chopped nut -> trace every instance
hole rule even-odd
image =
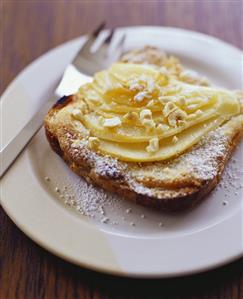
[[[80,120],[82,120],[83,116],[83,115],[80,109],[75,108],[75,109],[72,110],[72,115],[75,119]]]
[[[148,107],[152,107],[155,103],[155,101],[154,100],[150,100],[146,106]]]
[[[172,102],[167,102],[169,103],[166,103],[163,109],[163,113],[166,118],[172,111],[173,111],[178,107]]]
[[[170,126],[175,127],[177,126],[177,121],[174,114],[172,113],[170,114],[169,114],[168,118],[168,122]]]
[[[98,149],[100,144],[100,140],[96,137],[89,137],[88,140],[88,144],[90,148],[94,150]]]
[[[143,122],[142,123],[146,128],[146,129],[150,131],[151,130],[155,128],[155,122],[153,120],[145,119],[141,121]]]
[[[112,117],[114,118],[110,118],[104,119],[103,126],[109,128],[111,128],[121,125],[121,121],[119,117]]]
[[[169,126],[165,124],[158,124],[158,127],[157,125],[156,129],[158,133],[163,133],[169,129]]]
[[[175,135],[172,139],[172,142],[175,143],[178,141],[178,137],[176,136]]]
[[[144,88],[145,87],[141,84],[139,84],[139,80],[136,78],[133,79],[128,82],[129,88],[130,90],[135,91],[142,91]]]
[[[143,109],[140,113],[140,118],[141,120],[146,119],[151,119],[152,118],[152,114],[151,110],[147,109]]]
[[[154,153],[154,152],[158,151],[159,147],[159,141],[158,137],[153,137],[155,138],[151,138],[149,142],[149,144],[146,148],[146,151],[150,153]]]
[[[151,97],[147,91],[142,91],[138,93],[137,93],[135,97],[134,95],[134,100],[137,102],[141,102],[146,98],[151,98]]]
[[[196,113],[196,116],[201,116],[203,114],[202,110],[198,109],[195,113]]]
[[[168,118],[168,122],[170,126],[176,127],[179,120],[182,121],[186,119],[187,115],[184,111],[178,108],[176,109],[169,114]]]
[[[149,93],[152,93],[154,91],[155,87],[155,86],[154,82],[152,78],[150,78],[147,82],[147,89]]]

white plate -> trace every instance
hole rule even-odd
[[[240,257],[243,253],[242,230],[242,190],[239,186],[242,181],[242,174],[238,171],[242,164],[242,143],[234,155],[239,163],[231,163],[225,177],[224,183],[201,204],[194,209],[184,213],[170,215],[150,210],[116,198],[109,195],[105,198],[104,193],[89,186],[69,170],[62,160],[51,150],[41,130],[28,147],[2,180],[2,191],[1,200],[3,208],[16,225],[31,238],[46,249],[67,260],[79,265],[100,271],[118,275],[138,277],[164,277],[184,275],[206,270],[223,264]],[[172,54],[179,56],[185,65],[205,75],[217,85],[229,88],[241,88],[242,55],[241,51],[214,38],[201,34],[179,29],[151,27],[124,28],[127,35],[126,50],[147,44],[157,46]],[[16,134],[47,97],[66,66],[82,43],[81,38],[62,45],[42,56],[26,68],[10,85],[2,97],[3,125],[2,145],[6,144],[10,138]],[[58,187],[62,190],[64,186],[68,186],[67,194],[74,195],[92,217],[83,216],[72,207],[67,207],[60,196],[54,189]],[[104,217],[98,207],[102,205],[105,209],[106,215],[109,219],[108,223],[101,222]],[[45,181],[45,176],[50,176],[51,182]],[[232,169],[233,180],[229,179]],[[228,201],[228,205],[223,205],[224,200]],[[91,202],[87,209],[87,199]],[[125,211],[131,209],[130,214]]]

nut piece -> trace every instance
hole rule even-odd
[[[147,109],[143,109],[140,113],[140,120],[149,119],[153,118],[152,117],[152,114],[151,110]]]
[[[100,144],[100,140],[96,137],[89,137],[88,140],[88,145],[91,149],[96,150],[99,148]]]
[[[78,120],[82,120],[83,115],[80,109],[74,108],[76,109],[73,109],[71,113],[74,118]]]
[[[151,110],[147,109],[143,109],[140,113],[140,119],[141,123],[145,126],[148,131],[149,131],[155,128],[155,123],[152,119],[152,114]]]
[[[110,118],[104,119],[103,126],[109,128],[117,127],[117,126],[121,125],[121,121],[119,117],[112,117],[114,118]]]
[[[147,98],[151,98],[151,97],[148,93],[147,91],[140,91],[142,92],[138,92],[134,97],[134,100],[137,102],[142,102],[145,98],[149,99]]]
[[[154,100],[150,100],[146,106],[149,107],[153,107],[155,103],[155,101]]]
[[[202,110],[198,109],[195,113],[197,117],[201,116],[203,114]]]
[[[156,129],[158,133],[159,134],[163,133],[169,129],[169,126],[165,124],[158,124],[158,127],[157,125]]]
[[[143,121],[142,119],[142,124],[146,127],[147,131],[150,131],[154,129],[155,127],[155,122],[153,120],[145,119]]]
[[[149,78],[147,81],[147,89],[149,93],[153,93],[155,89],[155,84],[152,78]]]
[[[131,79],[128,83],[129,87],[130,90],[135,91],[141,91],[145,88],[144,87],[142,84],[140,84],[138,79],[137,78],[133,78],[135,79]]]
[[[187,116],[186,112],[183,111],[183,110],[176,108],[178,109],[176,109],[169,114],[168,118],[168,122],[170,126],[176,127],[178,123],[178,121],[183,121],[185,120]]]
[[[170,126],[175,127],[177,126],[177,121],[175,116],[174,113],[170,113],[172,114],[169,114],[168,118],[168,122]]]
[[[155,138],[151,138],[149,142],[149,144],[146,148],[146,151],[150,153],[153,153],[158,151],[159,149],[159,141],[158,137],[153,137]]]
[[[166,103],[163,109],[163,115],[166,117],[178,107],[172,102],[167,102],[169,103]]]
[[[176,137],[175,135],[172,139],[172,143],[175,143],[173,144],[177,143],[178,139],[177,135]]]

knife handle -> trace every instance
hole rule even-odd
[[[14,138],[0,151],[0,178],[2,178],[8,169],[19,155],[24,149],[28,144],[37,131],[42,127],[44,118],[51,106],[57,100],[56,96],[53,97],[42,105],[42,106],[34,115]]]

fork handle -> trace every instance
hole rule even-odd
[[[53,96],[53,97],[42,105],[42,106],[27,123],[21,130],[0,152],[0,178],[2,178],[8,169],[23,150],[28,144],[37,131],[42,127],[44,117],[50,108],[53,103],[57,100],[57,96]]]

